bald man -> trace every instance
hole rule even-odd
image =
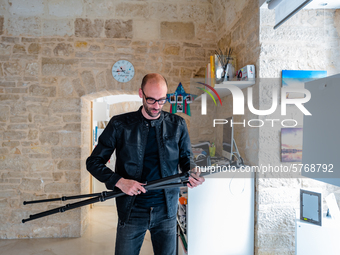
[[[116,255],[137,255],[140,251],[146,231],[150,231],[154,254],[159,255],[176,255],[176,224],[177,204],[179,193],[179,188],[161,189],[146,192],[144,187],[145,183],[176,174],[178,174],[178,165],[183,173],[195,167],[191,155],[191,146],[186,123],[180,116],[164,112],[162,108],[166,102],[167,82],[161,74],[152,73],[144,76],[139,91],[139,96],[143,99],[143,104],[138,111],[127,113],[112,117],[108,125],[99,138],[98,144],[86,162],[88,171],[98,180],[105,183],[107,188],[113,190],[119,189],[128,195],[116,198],[118,217],[115,252]],[[205,179],[197,174],[195,178],[189,177],[189,188],[195,187],[203,183]],[[105,165],[115,150],[116,156],[115,172]]]

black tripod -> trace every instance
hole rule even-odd
[[[63,201],[82,198],[91,197],[92,198],[77,202],[53,209],[39,213],[31,215],[27,219],[23,219],[22,222],[23,223],[43,217],[61,212],[63,212],[83,206],[98,202],[103,202],[108,199],[110,199],[121,196],[127,195],[121,191],[104,191],[100,193],[87,194],[74,196],[65,196],[58,198],[40,200],[26,201],[23,202],[24,205],[29,204],[49,202],[56,201]],[[150,182],[143,187],[147,190],[151,190],[171,188],[186,186],[187,185],[190,174],[189,172],[185,172],[167,177],[154,181]]]

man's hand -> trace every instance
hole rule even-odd
[[[198,177],[200,176],[200,172],[194,172],[193,174],[192,172],[189,178],[188,177],[189,183],[186,185],[190,188],[197,187],[197,186],[202,184],[205,180],[205,178],[203,177]]]
[[[141,192],[145,193],[146,191],[144,187],[141,185],[145,185],[145,184],[137,182],[138,181],[127,179],[121,178],[116,184],[115,186],[117,187],[126,194],[131,196],[140,194]]]

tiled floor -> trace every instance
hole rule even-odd
[[[90,223],[84,235],[80,238],[49,238],[31,239],[9,240],[0,240],[0,254],[3,255],[78,255],[113,255],[114,253],[116,228],[117,220],[116,209],[111,206],[94,206],[92,210],[90,210]],[[141,251],[140,255],[151,255],[153,254],[150,235],[147,231]]]

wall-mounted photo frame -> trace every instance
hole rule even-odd
[[[327,76],[327,71],[321,70],[282,70],[282,87],[297,89],[301,89],[304,88],[305,83],[316,79],[323,78]],[[286,98],[292,99],[297,98],[304,98],[304,94],[303,93],[295,92],[291,92],[286,94]]]
[[[306,190],[300,189],[300,220],[305,221],[321,226],[322,224],[322,194],[320,193]]]
[[[281,128],[281,162],[302,162],[302,155],[303,133],[303,128],[302,128],[296,127],[298,128]]]
[[[177,98],[177,103],[183,103],[183,96],[182,95],[178,95]]]
[[[186,98],[186,102],[189,103],[187,104],[192,103],[193,99],[192,101],[192,96],[191,95],[187,95]]]
[[[175,104],[176,102],[176,96],[175,95],[171,95],[170,98],[170,102],[171,104]]]
[[[181,104],[177,104],[177,112],[183,112],[183,105]]]

